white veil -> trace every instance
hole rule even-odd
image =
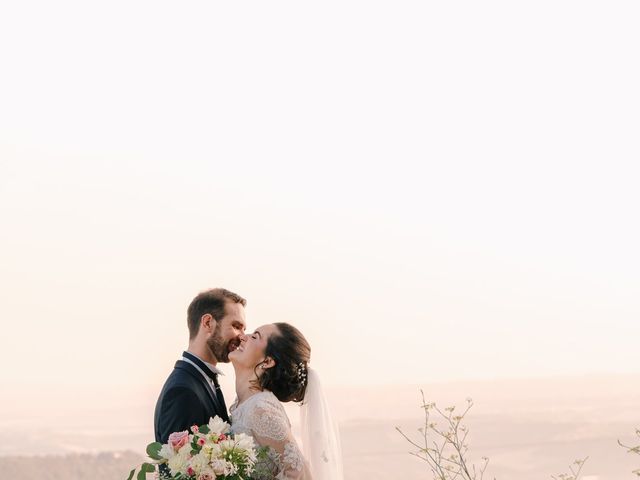
[[[303,453],[309,464],[313,480],[343,480],[343,470],[341,446],[338,427],[331,414],[318,375],[313,369],[309,368],[307,374],[307,386],[304,401],[301,407],[301,430]]]

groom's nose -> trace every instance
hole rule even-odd
[[[238,338],[241,342],[245,342],[247,337],[246,336],[244,333],[241,333],[238,337]]]

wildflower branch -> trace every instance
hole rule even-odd
[[[421,436],[421,440],[414,440],[406,434],[397,426],[396,430],[417,450],[409,453],[426,462],[435,480],[483,480],[489,461],[489,457],[482,457],[482,463],[478,466],[469,463],[467,458],[468,448],[467,439],[469,432],[468,427],[462,423],[465,417],[473,405],[471,398],[467,398],[467,406],[461,414],[455,414],[456,406],[447,407],[443,410],[437,407],[435,403],[427,403],[424,396],[424,392],[420,389],[422,397],[422,408],[424,412],[424,427],[417,429]],[[584,464],[588,457],[581,460],[577,460],[569,466],[570,473],[564,473],[551,477],[555,480],[579,480],[580,475]],[[617,443],[634,453],[640,454],[640,445],[632,447]],[[441,428],[437,422],[431,421],[431,415],[439,417],[439,421],[444,424]],[[640,469],[633,472],[640,476]],[[640,430],[636,430],[636,434],[640,437]]]
[[[578,480],[580,474],[584,464],[589,457],[585,457],[584,459],[580,460],[575,460],[573,464],[569,468],[570,474],[563,473],[556,476],[552,475],[551,477],[555,480]]]
[[[473,405],[472,399],[468,398],[466,409],[460,414],[454,414],[456,407],[454,406],[445,408],[444,411],[437,407],[435,403],[427,403],[421,389],[422,401],[422,408],[424,412],[424,427],[418,429],[422,437],[422,445],[408,436],[397,426],[396,430],[418,451],[410,453],[427,463],[433,475],[434,480],[482,480],[489,461],[487,457],[482,457],[482,464],[477,468],[475,464],[469,464],[466,457],[468,450],[467,438],[469,431],[462,421]],[[435,422],[431,421],[431,416],[436,413],[445,426],[441,427]]]
[[[618,444],[622,447],[626,449],[628,453],[634,453],[640,455],[640,445],[634,446],[629,446],[624,444],[619,440],[618,439]],[[640,467],[639,469],[634,470],[631,472],[639,477],[640,477]],[[640,439],[640,429],[636,429],[636,434]]]

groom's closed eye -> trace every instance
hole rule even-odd
[[[245,325],[239,322],[234,322],[233,327],[234,328],[238,330],[244,331],[246,329]]]

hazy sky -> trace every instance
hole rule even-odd
[[[640,68],[637,59],[639,7],[636,2],[377,2],[106,2],[5,2],[0,8],[0,320],[0,383],[16,389],[46,385],[160,385],[187,341],[185,307],[201,289],[222,285],[247,297],[249,328],[285,320],[298,325],[312,343],[312,362],[330,384],[399,384],[446,380],[638,371],[640,256],[639,192]]]

